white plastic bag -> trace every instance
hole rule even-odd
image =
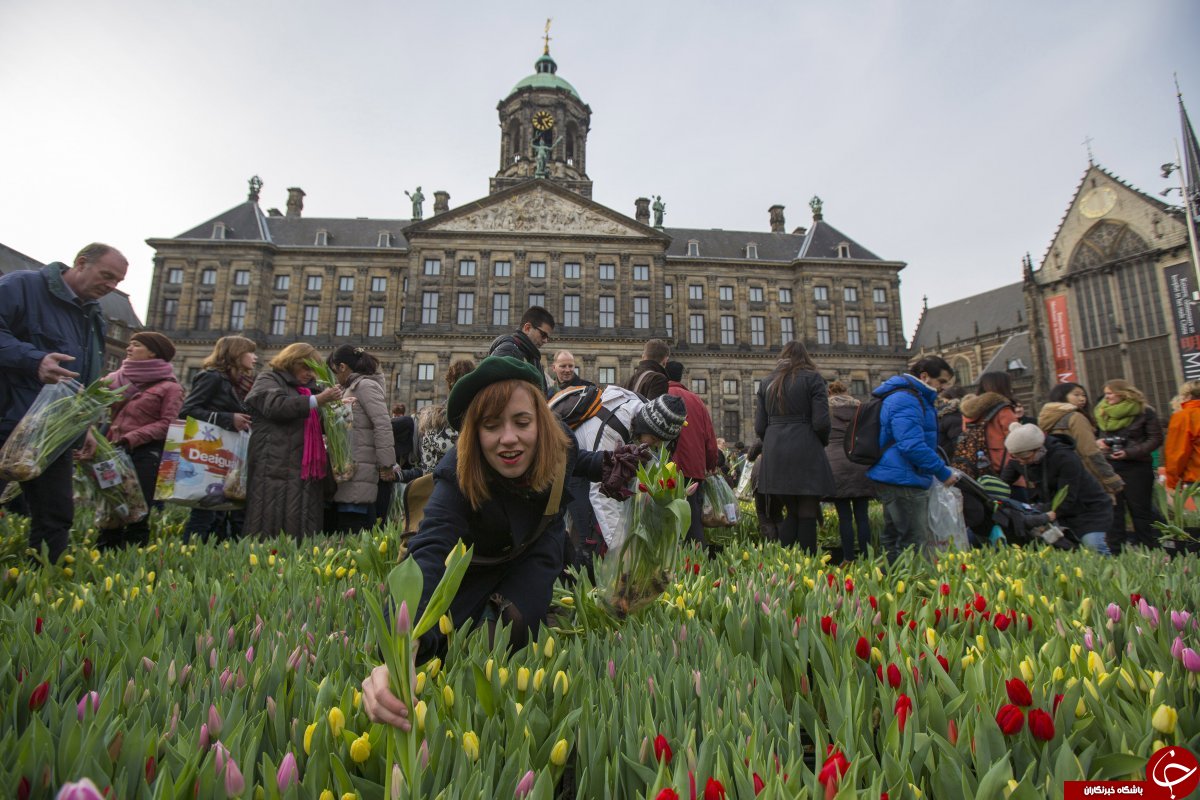
[[[155,500],[181,505],[221,511],[240,509],[245,502],[225,496],[227,474],[241,463],[236,452],[243,443],[243,435],[239,432],[226,430],[216,425],[190,418],[171,422],[157,476]]]
[[[962,495],[958,489],[935,480],[931,489],[928,511],[928,519],[931,539],[930,544],[934,550],[943,551],[951,547],[956,550],[963,551],[969,549],[969,545],[963,511]]]

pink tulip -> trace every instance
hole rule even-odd
[[[276,701],[270,695],[266,699],[266,708],[270,719],[274,721],[277,707]]]
[[[152,672],[156,665],[155,662],[147,657],[143,657],[142,662],[143,667],[146,672]]]
[[[610,679],[615,679],[615,662],[611,659],[609,659],[607,666],[608,675]]]
[[[1086,648],[1090,651],[1094,649],[1094,638],[1092,630],[1089,627],[1085,632],[1083,641]]]
[[[226,765],[227,760],[231,760],[229,750],[219,741],[213,746],[214,756],[214,761],[215,773],[219,778]]]
[[[229,685],[233,678],[233,675],[227,667],[219,677],[219,681],[222,693],[226,693],[228,689]]]
[[[94,714],[98,708],[98,692],[93,690],[85,694],[77,704],[77,714],[78,720],[82,721],[89,706]]]
[[[210,652],[209,659],[210,669],[215,669],[217,665],[218,659],[217,653],[214,647]]]
[[[402,600],[399,607],[396,620],[396,632],[401,635],[408,635],[411,631],[411,622],[407,602]]]
[[[681,643],[686,643],[688,635],[687,625],[681,625],[678,636],[678,641]]]
[[[1171,621],[1176,630],[1182,632],[1187,625],[1190,619],[1190,613],[1186,611],[1170,611],[1170,617]]]
[[[293,784],[299,781],[297,762],[294,755],[290,750],[284,757],[277,771],[276,779],[278,788],[281,793],[285,791]]]
[[[228,761],[225,771],[224,786],[226,795],[230,797],[236,797],[242,794],[245,789],[245,780],[234,760],[231,757]]]
[[[1159,620],[1159,612],[1157,608],[1148,604],[1144,598],[1138,601],[1138,611],[1146,620],[1150,621],[1153,626],[1157,627]]]
[[[226,645],[227,649],[233,649],[235,645],[235,630],[233,626],[230,626],[228,629],[226,639]]]
[[[343,592],[343,599],[348,599],[346,600],[354,599],[356,595],[356,587],[351,587]]]
[[[64,784],[60,789],[55,800],[104,800],[104,796],[90,779],[84,778],[77,782]]]
[[[422,740],[421,745],[418,751],[418,764],[421,770],[427,769],[429,761],[429,753],[427,740]]]
[[[205,723],[201,725],[199,741],[199,748],[201,752],[206,752],[210,746],[210,734],[208,729],[208,725]]]
[[[1187,670],[1191,672],[1200,672],[1200,654],[1191,648],[1183,648],[1180,659]]]
[[[535,774],[533,770],[528,770],[517,785],[514,795],[515,798],[524,798],[531,793],[535,782]]]
[[[174,685],[177,676],[175,660],[173,658],[169,665],[167,674],[168,685]]]
[[[185,685],[192,669],[191,664],[185,664],[179,674],[179,683],[181,687]]]
[[[1171,656],[1177,660],[1182,660],[1183,651],[1185,648],[1184,643],[1181,637],[1177,636],[1172,643],[1170,650]]]
[[[1111,620],[1115,623],[1120,622],[1122,615],[1121,608],[1115,603],[1110,603],[1107,607],[1106,612],[1110,620]]]
[[[289,655],[287,663],[288,669],[293,671],[298,669],[301,659],[301,649],[298,645],[290,655]]]
[[[251,637],[252,642],[257,642],[260,637],[264,627],[264,621],[260,616],[256,614],[256,622]]]
[[[171,720],[168,731],[168,737],[173,737],[176,733],[178,721],[180,716],[180,707],[177,702],[174,706]]]
[[[208,729],[211,736],[219,736],[222,728],[222,720],[214,704],[210,704],[207,717]]]
[[[255,652],[255,648],[252,644],[247,650],[245,654],[246,661],[249,663],[253,661]]]

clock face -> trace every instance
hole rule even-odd
[[[540,131],[546,131],[551,129],[554,125],[554,116],[549,112],[544,110],[536,112],[532,119],[532,123],[535,128]]]
[[[1108,186],[1103,186],[1092,189],[1081,198],[1079,206],[1081,214],[1086,218],[1093,219],[1102,217],[1108,213],[1114,208],[1117,198],[1115,190]]]

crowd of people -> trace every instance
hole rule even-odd
[[[483,361],[455,360],[445,374],[447,401],[422,407],[413,418],[402,404],[388,410],[379,361],[362,347],[344,344],[325,356],[305,342],[288,345],[258,372],[255,341],[241,336],[221,337],[185,395],[172,366],[176,347],[165,334],[145,330],[132,335],[122,366],[105,378],[124,392],[105,431],[108,440],[128,453],[149,504],[170,422],[187,416],[249,435],[247,495],[244,511],[192,510],[183,536],[202,540],[362,530],[387,517],[394,494],[426,475],[430,490],[413,554],[425,553],[438,530],[482,531],[523,558],[554,548],[560,573],[562,563],[586,566],[622,541],[621,479],[628,481],[629,455],[641,442],[667,446],[682,475],[695,483],[721,473],[733,482],[740,467],[717,437],[704,400],[684,386],[684,368],[663,340],[649,339],[625,383],[599,388],[579,374],[570,351],[556,351],[547,371],[542,360],[555,333],[555,319],[545,308],[531,307],[515,331],[496,337]],[[755,396],[755,442],[748,451],[756,509],[764,537],[814,553],[823,502],[836,508],[844,561],[866,554],[870,545],[869,502],[879,500],[885,518],[878,545],[891,561],[907,549],[928,550],[931,486],[960,484],[963,516],[972,545],[995,541],[1005,533],[995,513],[999,498],[1023,501],[1027,526],[1052,525],[1099,554],[1158,544],[1152,456],[1166,442],[1164,464],[1168,489],[1200,479],[1200,381],[1184,384],[1166,437],[1158,416],[1139,390],[1123,379],[1109,380],[1094,407],[1083,385],[1055,385],[1035,418],[1026,417],[1006,373],[984,373],[975,387],[953,386],[953,371],[941,357],[925,357],[874,389],[865,407],[840,381],[827,381],[801,341],[788,342]],[[88,382],[99,377],[104,323],[97,301],[123,279],[128,263],[115,248],[93,243],[71,263],[0,277],[1,441],[8,436],[44,384],[66,379]],[[71,461],[90,457],[95,444],[90,433],[22,489],[31,520],[30,544],[56,558],[64,552],[71,523]],[[328,403],[352,403],[353,474],[336,482],[326,464],[319,410]],[[875,415],[879,453],[868,464],[848,457],[847,436],[862,417]],[[553,477],[563,473],[550,536],[533,549],[518,528],[539,529]],[[145,520],[102,533],[100,547],[147,543],[150,531]],[[687,540],[705,545],[700,492],[693,492]],[[313,363],[327,363],[335,384],[318,387]],[[524,510],[490,508],[509,494]],[[465,502],[464,519],[438,516]],[[478,395],[487,397],[477,416],[467,413]],[[567,404],[579,416],[569,427],[562,420]],[[503,388],[484,392],[486,375]]]

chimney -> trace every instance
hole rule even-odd
[[[286,208],[286,216],[289,218],[300,218],[302,215],[304,191],[300,188],[296,187],[292,187],[288,189],[288,196]]]
[[[436,215],[450,211],[449,202],[450,194],[443,190],[436,190],[434,194],[433,214]]]
[[[635,200],[635,217],[636,221],[644,225],[650,225],[650,202],[649,198],[644,197],[640,197]]]
[[[775,233],[783,233],[786,229],[785,224],[784,209],[784,205],[775,204],[769,208],[770,230]]]

